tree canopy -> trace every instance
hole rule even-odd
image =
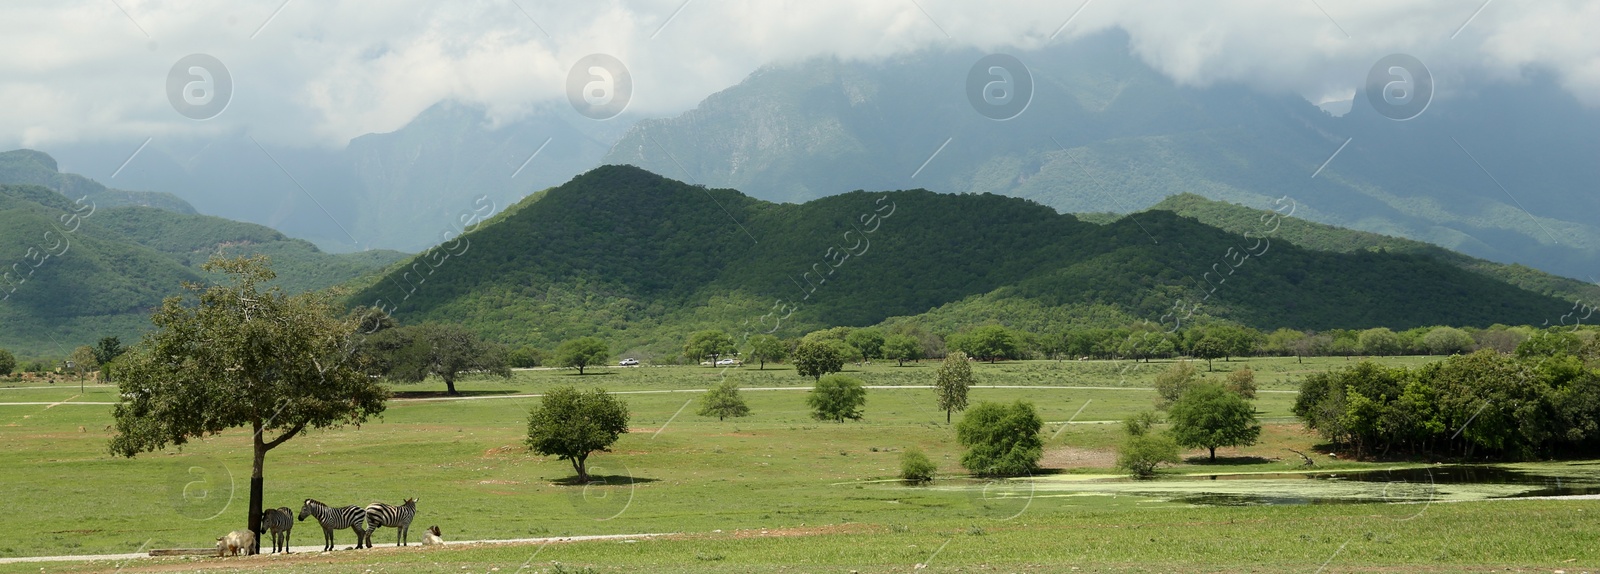
[[[1293,410],[1312,430],[1339,447],[1354,447],[1357,456],[1398,451],[1424,455],[1516,460],[1594,452],[1600,445],[1600,386],[1600,373],[1591,367],[1596,357],[1586,354],[1519,358],[1484,350],[1412,368],[1386,367],[1366,361],[1344,369],[1310,375],[1302,383]]]
[[[867,359],[879,358],[883,356],[883,349],[885,342],[885,337],[880,330],[872,328],[853,329],[845,338],[846,343],[860,351],[862,358]]]
[[[706,392],[702,399],[702,406],[698,413],[701,416],[715,416],[720,420],[724,420],[728,417],[742,417],[750,415],[750,410],[739,391],[738,383],[725,379]]]
[[[813,389],[807,396],[807,403],[813,409],[812,417],[818,420],[829,420],[842,423],[845,419],[860,420],[863,414],[862,409],[866,401],[866,390],[860,380],[846,375],[830,374],[818,379]]]
[[[884,357],[897,360],[899,366],[904,366],[904,362],[909,360],[914,361],[922,358],[922,344],[916,338],[903,334],[896,334],[886,338],[883,348]]]
[[[747,353],[748,360],[758,361],[759,369],[764,369],[765,362],[779,362],[787,358],[788,349],[777,337],[769,334],[760,334],[750,337],[748,343],[749,349]]]
[[[555,352],[555,361],[561,367],[578,369],[580,376],[586,367],[605,364],[609,360],[611,353],[605,342],[595,337],[583,337],[566,341],[559,345]]]
[[[279,287],[263,288],[275,276],[266,257],[228,259],[214,258],[202,268],[225,275],[227,282],[214,285],[186,285],[195,298],[168,297],[150,319],[156,328],[122,360],[119,375],[120,402],[113,411],[116,434],[108,443],[112,454],[130,457],[242,426],[253,430],[253,467],[247,527],[259,535],[265,454],[309,428],[327,428],[362,423],[384,411],[389,392],[366,374],[351,342],[361,322],[357,314],[340,315],[330,295],[321,291],[287,296]]]
[[[1218,383],[1202,382],[1194,385],[1172,404],[1168,411],[1172,426],[1170,432],[1177,443],[1185,447],[1209,449],[1211,462],[1216,460],[1216,448],[1223,446],[1242,446],[1254,444],[1261,432],[1261,426],[1255,417],[1253,405],[1241,396]]]
[[[692,334],[683,347],[683,356],[697,362],[708,357],[714,364],[717,358],[735,353],[737,349],[734,339],[726,333],[720,330],[702,330]]]
[[[838,348],[841,343],[824,340],[802,340],[793,354],[792,361],[799,375],[819,380],[824,375],[841,371],[846,357]]]
[[[969,410],[957,426],[957,440],[968,449],[960,459],[961,465],[979,476],[1016,476],[1029,474],[1035,471],[1042,454],[1043,442],[1039,434],[1044,424],[1031,403],[1020,400],[1010,405],[991,402],[981,402]]]
[[[601,389],[578,391],[575,387],[565,386],[552,389],[541,398],[541,405],[530,410],[526,444],[537,453],[547,456],[557,456],[559,460],[569,460],[574,468],[579,483],[589,483],[586,460],[593,452],[606,452],[628,429],[629,411],[626,404]]]
[[[511,374],[507,350],[500,345],[483,341],[475,334],[461,326],[453,324],[427,323],[420,325],[388,329],[373,335],[367,344],[382,365],[383,374],[395,381],[411,383],[422,382],[429,375],[439,376],[445,383],[449,395],[460,395],[454,384],[459,376],[466,373],[479,372],[509,378]]]
[[[967,355],[958,351],[947,354],[937,372],[934,388],[939,409],[946,411],[948,424],[952,412],[966,409],[968,405],[968,391],[975,382]]]
[[[14,355],[9,351],[5,349],[0,349],[0,376],[8,376],[15,370],[17,363]]]

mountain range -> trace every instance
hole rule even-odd
[[[1229,320],[1263,329],[1404,328],[1438,324],[1485,327],[1495,323],[1536,325],[1570,311],[1569,293],[1593,294],[1588,285],[1525,268],[1526,288],[1508,281],[1506,268],[1459,255],[1446,259],[1406,241],[1391,249],[1311,249],[1278,235],[1293,208],[1290,204],[1252,209],[1188,197],[1174,202],[1225,219],[1252,215],[1259,225],[1251,234],[1235,233],[1162,209],[1091,222],[1024,199],[991,194],[940,194],[922,190],[844,193],[797,204],[766,202],[735,191],[678,182],[632,166],[604,166],[520,202],[453,242],[411,259],[351,298],[353,304],[380,306],[404,324],[432,320],[460,322],[494,340],[548,348],[565,339],[597,334],[619,351],[648,356],[670,354],[690,331],[712,327],[738,334],[766,332],[792,337],[816,328],[913,320],[947,332],[995,322],[1040,333],[1090,326],[1121,326],[1149,319],[1178,329],[1183,321]],[[1297,226],[1284,235],[1336,234],[1325,227]]]
[[[1128,36],[1112,30],[1041,48],[1013,51],[1034,83],[1024,112],[1001,122],[979,114],[965,92],[968,74],[983,52],[935,48],[880,60],[845,60],[829,57],[771,64],[674,117],[587,119],[561,104],[538,107],[505,122],[479,108],[446,101],[430,107],[397,132],[360,136],[342,146],[323,149],[276,146],[243,133],[191,140],[169,138],[64,145],[52,152],[79,171],[124,188],[170,191],[204,213],[267,225],[337,252],[381,247],[417,252],[437,243],[454,218],[483,196],[502,207],[602,164],[630,164],[690,183],[735,189],[767,201],[801,202],[860,189],[921,188],[943,193],[990,193],[1030,199],[1061,212],[1136,212],[1182,192],[1252,206],[1288,194],[1306,220],[1421,241],[1495,262],[1516,263],[1569,277],[1590,279],[1600,258],[1600,227],[1579,215],[1600,209],[1600,169],[1589,151],[1600,147],[1600,112],[1580,105],[1552,76],[1534,69],[1517,79],[1485,78],[1473,70],[1434,69],[1438,95],[1418,118],[1400,122],[1379,116],[1358,92],[1345,113],[1337,118],[1295,94],[1266,92],[1238,84],[1180,85],[1131,55]]]
[[[1600,114],[1577,103],[1554,79],[1536,72],[1512,84],[1465,77],[1458,70],[1435,70],[1440,93],[1419,117],[1402,123],[1380,116],[1358,92],[1349,113],[1335,117],[1297,95],[1265,93],[1237,85],[1179,86],[1131,55],[1126,34],[1107,32],[1066,44],[1013,54],[1028,68],[1033,86],[1025,112],[1000,122],[981,115],[964,91],[969,68],[985,54],[971,50],[933,50],[876,62],[822,58],[767,67],[677,117],[641,120],[607,154],[604,163],[630,164],[695,183],[737,188],[765,200],[796,202],[858,189],[924,188],[945,193],[993,193],[1030,199],[1063,212],[1135,212],[1181,192],[1252,206],[1288,194],[1301,204],[1300,216],[1313,221],[1419,240],[1490,260],[1523,264],[1572,277],[1589,277],[1600,260],[1600,225],[1579,215],[1600,208],[1600,171],[1591,151],[1600,147]]]

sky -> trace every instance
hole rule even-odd
[[[569,72],[586,56],[605,53],[624,65],[633,87],[625,111],[644,117],[674,116],[763,66],[822,56],[871,60],[937,47],[974,47],[993,52],[1034,49],[1114,28],[1127,32],[1133,54],[1179,83],[1198,86],[1238,82],[1264,91],[1296,93],[1334,109],[1354,96],[1379,58],[1398,53],[1414,56],[1432,72],[1441,98],[1481,82],[1522,82],[1532,74],[1549,74],[1586,106],[1600,106],[1600,36],[1590,29],[1600,21],[1600,3],[1579,1],[1265,0],[1022,0],[987,2],[947,0],[616,0],[542,2],[531,0],[426,1],[260,0],[185,2],[151,0],[7,0],[0,13],[0,145],[4,149],[167,136],[243,132],[268,145],[337,148],[362,134],[395,131],[435,102],[452,100],[485,106],[494,122],[511,122],[551,106],[569,106]],[[170,78],[176,64],[197,53],[224,67],[233,87],[221,106],[202,119],[174,104]]]

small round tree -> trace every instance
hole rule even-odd
[[[1248,400],[1216,383],[1199,383],[1192,387],[1170,407],[1169,414],[1172,424],[1171,433],[1176,442],[1184,447],[1209,449],[1211,461],[1215,462],[1215,449],[1221,446],[1242,446],[1254,444],[1260,435],[1261,427]]]
[[[736,352],[736,343],[731,336],[720,330],[705,330],[693,333],[683,348],[684,356],[696,362],[709,357],[713,367],[718,358]]]
[[[581,392],[572,387],[556,387],[542,397],[540,406],[530,411],[526,444],[541,455],[558,456],[560,460],[570,460],[580,484],[590,482],[585,460],[594,452],[606,452],[628,429],[629,412],[626,404],[600,389]]]
[[[1226,343],[1223,339],[1210,335],[1206,335],[1197,341],[1193,346],[1190,352],[1192,357],[1207,360],[1207,372],[1212,371],[1212,360],[1218,358],[1222,358],[1228,355],[1229,350]]]
[[[792,360],[799,375],[819,379],[824,375],[841,371],[844,363],[844,356],[833,342],[826,340],[809,340],[801,342],[794,352]]]
[[[813,418],[820,420],[830,420],[842,423],[845,419],[858,420],[862,419],[862,411],[866,398],[866,391],[860,380],[844,375],[832,374],[820,378],[807,398],[808,405],[813,409]]]
[[[701,416],[717,416],[721,421],[728,417],[741,417],[748,416],[750,411],[742,396],[736,383],[730,380],[724,380],[712,388],[702,397],[702,407],[698,413]]]
[[[857,329],[850,332],[845,339],[846,343],[859,350],[863,359],[881,358],[885,342],[885,338],[880,330],[869,328],[867,329]]]
[[[918,340],[908,335],[892,335],[886,339],[883,348],[885,357],[897,360],[899,366],[904,366],[905,361],[915,361],[922,358],[922,346]]]
[[[600,365],[606,363],[610,356],[610,352],[606,344],[600,339],[593,337],[584,337],[567,341],[559,345],[555,353],[557,364],[562,367],[578,369],[580,375],[584,374],[584,367]]]
[[[961,465],[979,476],[1017,476],[1034,472],[1041,457],[1043,442],[1039,434],[1044,424],[1031,403],[1020,400],[1010,405],[990,402],[983,402],[971,408],[957,426],[957,440],[969,450],[961,457]]]
[[[759,369],[764,369],[765,362],[780,362],[787,357],[788,349],[777,337],[767,334],[753,335],[749,340],[748,360],[753,360],[759,362]]]

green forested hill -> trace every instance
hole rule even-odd
[[[198,267],[214,253],[237,255],[266,254],[272,257],[281,285],[292,291],[322,289],[377,272],[405,255],[390,251],[334,255],[321,252],[314,246],[261,226],[143,206],[104,207],[90,197],[77,202],[41,185],[0,185],[0,274],[0,325],[0,346],[26,357],[64,357],[74,346],[91,343],[103,336],[118,336],[131,343],[148,325],[148,315],[164,297],[179,292],[180,282],[204,279]]]
[[[279,284],[293,292],[327,288],[382,269],[404,258],[406,254],[394,251],[380,250],[343,254],[327,254],[308,241],[290,238],[268,227],[210,216],[182,214],[148,207],[117,207],[97,213],[92,223],[124,236],[134,242],[176,257],[185,265],[196,269],[214,254],[239,255],[263,254],[272,257]]]
[[[925,191],[853,192],[794,205],[763,202],[730,190],[691,186],[629,166],[605,166],[583,175],[391,273],[352,299],[353,304],[383,304],[403,322],[460,321],[497,340],[546,346],[577,335],[600,335],[620,351],[670,350],[691,330],[712,327],[734,332],[771,329],[790,337],[818,327],[913,320],[950,330],[997,320],[1037,330],[1075,324],[1159,320],[1178,299],[1199,300],[1206,271],[1228,269],[1229,250],[1251,247],[1254,241],[1167,211],[1146,212],[1106,224],[1089,223],[1032,202],[989,194],[944,195]],[[1382,326],[1532,324],[1567,311],[1571,303],[1475,273],[1427,255],[1373,252],[1340,253],[1301,248],[1279,240],[1263,255],[1242,261],[1198,312],[1263,328],[1288,327],[1319,329]]]
[[[1376,251],[1426,256],[1533,291],[1569,300],[1600,301],[1600,286],[1547,273],[1524,265],[1499,263],[1457,253],[1429,243],[1370,232],[1347,229],[1297,218],[1284,219],[1274,235],[1307,249],[1345,253]],[[1181,194],[1167,198],[1149,209],[1170,211],[1227,231],[1238,233],[1260,228],[1261,218],[1270,212],[1221,201],[1210,200],[1196,194]]]

